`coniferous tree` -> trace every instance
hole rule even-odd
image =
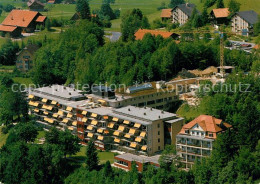
[[[98,168],[99,158],[98,160],[97,150],[96,150],[94,142],[91,139],[88,143],[88,145],[86,151],[86,168],[90,171],[95,170]]]
[[[230,0],[229,5],[228,3],[229,13],[230,11],[229,18],[231,18],[237,11],[238,13],[240,9],[240,5],[242,5],[235,0]]]
[[[217,0],[216,4],[217,8],[224,8],[224,4],[223,0]]]
[[[76,13],[77,11],[80,15],[81,19],[86,19],[90,20],[91,18],[90,9],[88,0],[77,0],[76,5]]]

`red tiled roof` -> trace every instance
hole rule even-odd
[[[0,25],[0,31],[11,32],[12,32],[16,29],[18,28],[14,26],[12,26]]]
[[[153,36],[157,36],[160,35],[164,38],[170,38],[168,37],[172,36],[173,33],[171,32],[163,31],[153,30],[143,29],[139,29],[135,34],[135,39],[138,40],[142,40],[145,34],[149,33],[153,35]]]
[[[214,133],[213,138],[216,138],[216,133],[224,131],[221,127],[223,126],[227,128],[231,128],[232,126],[229,124],[221,121],[223,120],[219,119],[218,119],[212,116],[206,115],[201,115],[199,116],[190,122],[184,125],[179,133],[180,134],[185,134],[185,130],[188,130],[195,126],[197,123],[206,133],[206,131],[209,132]]]
[[[12,10],[9,14],[4,20],[2,23],[3,25],[7,25],[23,27],[28,27],[28,26],[33,20],[33,19],[37,16],[38,12],[25,10]]]
[[[36,22],[44,22],[46,18],[46,16],[39,16],[36,20]]]
[[[172,14],[172,12],[171,14],[172,9],[162,9],[161,16],[163,18],[171,18]]]
[[[220,8],[218,9],[214,9],[212,10],[214,14],[215,17],[218,18],[225,18],[229,16],[229,12],[230,13],[228,8]]]

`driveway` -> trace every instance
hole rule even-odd
[[[113,42],[118,41],[122,34],[121,32],[106,31],[104,32],[107,33],[112,34],[110,35],[105,35],[105,37],[109,38],[111,42]]]

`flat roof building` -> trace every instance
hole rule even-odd
[[[82,91],[69,87],[58,85],[54,85],[35,89],[29,94],[29,104],[31,113],[35,115],[37,122],[47,128],[54,126],[61,130],[68,129],[72,131],[72,133],[77,134],[80,139],[82,144],[87,144],[90,139],[94,139],[96,147],[102,150],[109,150],[113,149],[136,154],[152,155],[163,150],[165,144],[174,144],[176,135],[180,130],[183,124],[184,119],[179,117],[175,114],[152,108],[153,107],[139,107],[127,105],[122,107],[117,108],[102,104],[100,101],[93,100],[94,97],[99,95],[93,93],[91,97],[86,97]],[[99,88],[106,92],[110,91],[110,90],[103,88]],[[110,95],[103,98],[108,101]],[[158,99],[160,95],[165,95],[162,93],[158,93]]]

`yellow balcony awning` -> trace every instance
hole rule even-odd
[[[140,137],[136,137],[135,140],[137,142],[141,142],[142,140],[142,138]]]
[[[48,122],[52,124],[54,123],[54,120],[53,119],[49,119],[49,121]]]
[[[119,119],[115,117],[111,120],[117,122]]]
[[[108,124],[109,129],[110,128],[113,128],[115,123],[111,122]]]
[[[102,116],[104,117],[102,118],[107,120],[109,117],[107,116]]]
[[[48,109],[48,106],[47,105],[43,105],[42,108],[44,109]]]
[[[48,100],[44,98],[43,97],[42,102],[46,103]]]
[[[50,114],[46,111],[44,111],[43,114],[47,115]]]
[[[29,99],[33,99],[34,97],[34,95],[29,95],[28,97]]]
[[[92,112],[91,117],[95,117],[93,118],[97,117],[97,114],[93,113]]]
[[[45,121],[47,121],[48,123],[49,119],[50,118],[45,117],[44,120]]]
[[[87,113],[87,111],[82,111],[82,115],[86,115]]]
[[[105,138],[102,136],[98,136],[97,140],[98,139],[99,140],[103,140]]]
[[[125,126],[124,128],[124,126],[119,126],[118,130],[120,131],[124,131]]]
[[[48,110],[52,110],[54,108],[52,106],[48,106],[47,108]]]
[[[68,119],[69,118],[73,117],[73,114],[69,113],[67,115]]]
[[[54,115],[53,113],[53,117],[56,118],[59,116],[56,112]]]
[[[144,151],[148,150],[147,149],[147,146],[145,145],[140,148]]]
[[[129,123],[130,125],[130,121],[124,120],[123,123],[128,125]]]
[[[88,133],[87,136],[88,137],[92,138],[94,134],[92,133]]]
[[[94,120],[92,120],[91,124],[93,125],[97,125],[98,121]]]
[[[135,132],[136,130],[131,128],[129,131],[130,134],[135,134]]]
[[[124,138],[125,137],[126,138],[130,138],[131,136],[131,134],[125,134]]]
[[[52,101],[51,103],[52,105],[56,105],[58,103],[56,101]]]
[[[68,106],[66,109],[68,111],[72,111],[73,108]]]
[[[84,117],[82,120],[82,122],[85,122],[83,123],[87,122],[88,119]]]
[[[135,123],[134,126],[136,128],[140,128],[141,124],[137,123]]]
[[[136,148],[137,144],[132,142],[130,145],[131,146],[129,147]]]
[[[61,111],[58,111],[58,115],[63,116],[63,111],[59,110]]]
[[[63,119],[62,123],[63,122],[64,123],[68,123],[69,120],[67,119]]]
[[[39,105],[38,101],[37,103],[36,101],[33,105],[33,106],[38,107]]]
[[[119,143],[120,143],[120,139],[116,138],[115,137],[114,142]]]
[[[39,112],[39,109],[35,108],[37,109],[34,109],[34,112]]]
[[[109,134],[109,131],[108,130],[104,130],[104,134]]]
[[[106,101],[104,100],[98,100],[98,103],[99,101],[102,105],[106,105]]]
[[[34,102],[33,101],[29,101],[29,105],[34,106]]]
[[[73,121],[72,125],[75,126],[77,126],[77,121]]]
[[[74,128],[72,127],[68,127],[69,130],[74,130]]]
[[[146,134],[146,132],[142,132],[139,134],[141,135],[139,136],[144,138]]]
[[[104,130],[100,128],[96,131],[99,133],[103,133]]]
[[[120,132],[119,131],[115,131],[113,134],[113,135],[118,136],[119,136]]]
[[[87,128],[89,130],[93,130],[93,128],[90,124]]]

